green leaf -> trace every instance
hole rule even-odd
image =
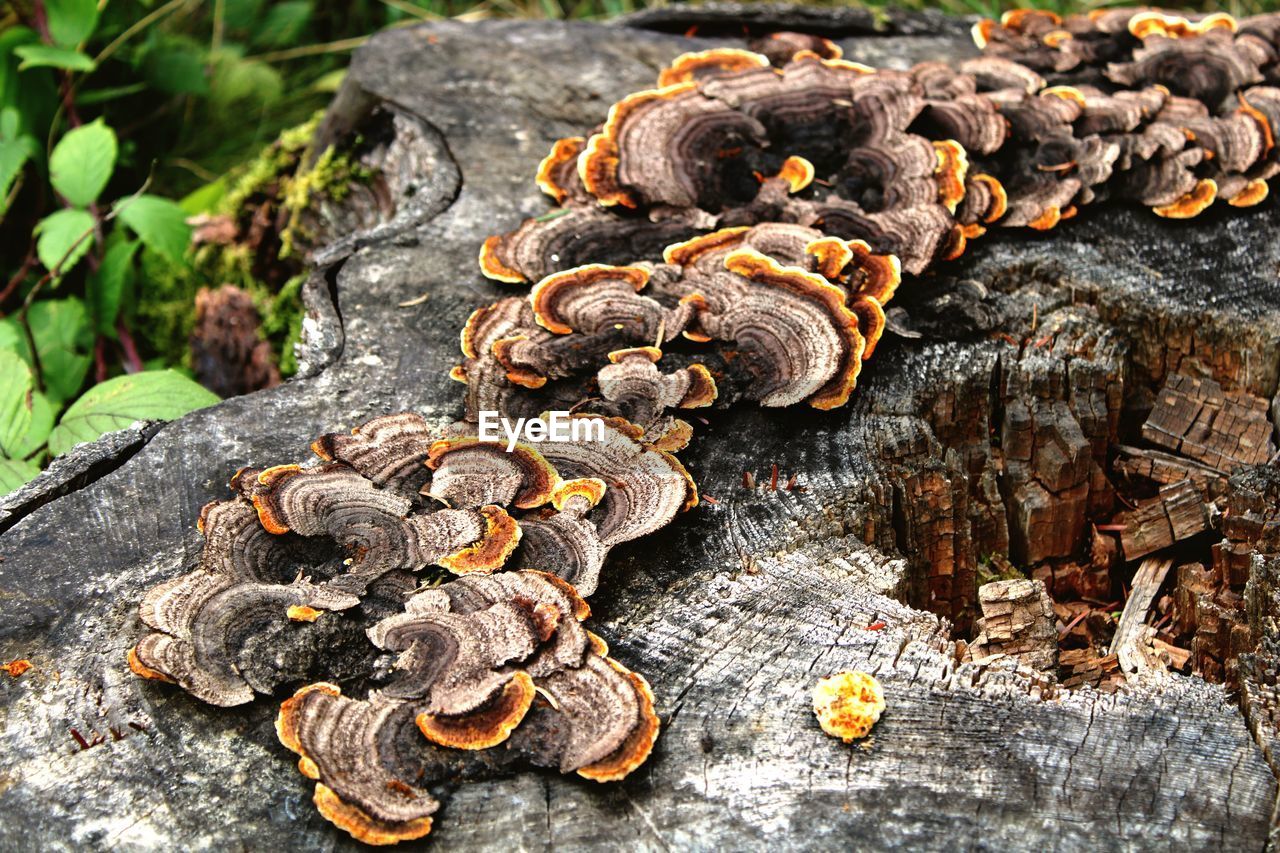
[[[36,477],[40,472],[40,468],[31,463],[19,460],[0,459],[0,496],[15,491],[23,485]]]
[[[8,106],[4,106],[0,111],[0,138],[11,139],[17,138],[20,134],[22,129],[21,124],[21,115],[15,108]]]
[[[175,40],[148,51],[143,66],[143,72],[149,84],[158,91],[174,94],[186,94],[205,95],[210,91],[206,71],[206,59],[200,49],[193,43]]]
[[[43,45],[23,45],[14,49],[14,53],[22,59],[18,71],[24,71],[32,68],[51,67],[74,71],[89,71],[94,69],[95,64],[88,56],[75,50]]]
[[[0,215],[4,214],[7,208],[7,197],[10,189],[30,156],[30,148],[24,139],[2,139],[0,143]]]
[[[46,269],[61,276],[70,271],[89,249],[93,241],[94,218],[84,210],[62,209],[46,217],[37,224],[35,232],[38,236],[37,245],[37,256]]]
[[[98,20],[98,9],[97,0],[44,0],[44,5],[49,33],[55,43],[67,47],[73,47],[85,41],[93,32]]]
[[[270,66],[254,60],[247,60],[234,55],[225,48],[214,59],[214,74],[211,89],[211,102],[216,109],[223,112],[224,118],[228,120],[237,115],[243,117],[243,111],[249,108],[260,109],[279,100],[283,95],[284,83],[280,73]]]
[[[53,427],[56,411],[46,396],[34,390],[31,395],[32,420],[23,440],[19,442],[13,453],[14,459],[28,459],[45,445]]]
[[[16,48],[25,45],[40,46],[40,37],[33,30],[22,26],[13,26],[6,30],[0,27],[0,104],[5,108],[1,112],[10,111],[17,122],[6,127],[4,136],[9,139],[26,133],[34,136],[46,134],[55,110],[59,109],[61,101],[53,72],[48,68],[19,72],[19,59],[15,53]],[[44,145],[36,145],[36,156],[43,160]]]
[[[8,28],[0,32],[0,56],[7,58],[16,47],[25,44],[40,43],[40,37],[35,31],[25,26],[17,25]]]
[[[204,213],[212,213],[217,205],[227,193],[228,187],[225,177],[220,177],[215,180],[194,190],[186,196],[179,200],[179,204],[187,215],[194,216]]]
[[[116,133],[100,118],[92,123],[78,127],[63,135],[50,156],[50,180],[54,188],[71,204],[78,207],[86,207],[97,199],[113,172],[117,154]]]
[[[225,22],[228,30],[237,31],[248,30],[256,25],[263,5],[263,0],[225,0]]]
[[[336,93],[341,86],[346,76],[347,70],[344,68],[334,70],[327,73],[318,78],[312,83],[310,87],[312,91],[331,94]]]
[[[49,439],[50,454],[59,455],[77,444],[94,440],[108,432],[123,429],[140,420],[172,420],[194,410],[218,403],[219,398],[205,388],[173,371],[165,370],[116,377],[94,386],[67,409]]]
[[[20,458],[17,451],[31,425],[33,415],[31,397],[35,385],[29,367],[16,352],[0,350],[0,456],[11,458]]]
[[[93,332],[83,303],[75,297],[57,300],[37,300],[29,309],[28,320],[35,343],[45,392],[53,403],[60,404],[74,397],[83,385],[92,360],[87,351],[92,344]]]
[[[1,318],[0,323],[0,351],[11,351],[20,355],[25,361],[29,361],[28,349],[23,331],[13,318]]]
[[[135,233],[148,248],[175,261],[181,261],[190,242],[191,228],[186,223],[186,214],[179,205],[169,200],[148,194],[117,200],[115,207],[119,219]]]
[[[297,42],[310,19],[312,12],[312,4],[307,0],[289,0],[271,6],[261,24],[255,29],[252,39],[253,45],[257,47],[279,47]]]
[[[133,257],[140,245],[137,241],[123,240],[112,243],[106,251],[99,269],[88,278],[86,285],[86,300],[90,306],[98,334],[114,336],[114,329],[124,292],[134,279]]]

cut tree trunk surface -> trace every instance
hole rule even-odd
[[[884,341],[845,411],[714,411],[682,456],[709,501],[658,534],[615,551],[592,601],[593,624],[622,663],[651,681],[665,725],[650,761],[623,783],[604,785],[537,771],[464,784],[448,794],[428,842],[446,849],[537,848],[968,848],[1075,849],[1138,846],[1262,849],[1270,833],[1277,781],[1241,709],[1222,687],[1175,674],[1110,694],[1064,691],[1011,667],[959,661],[943,613],[967,630],[976,616],[975,573],[985,555],[1011,552],[1017,561],[1069,555],[1083,540],[1086,518],[1115,499],[1102,468],[1125,423],[1141,425],[1169,373],[1199,371],[1229,393],[1275,396],[1280,362],[1280,213],[1273,201],[1251,214],[1217,213],[1179,224],[1133,209],[1093,210],[1050,234],[992,236],[933,277],[904,283],[898,297],[922,339]],[[416,116],[426,127],[414,221],[363,242],[309,282],[304,378],[86,449],[0,507],[0,661],[27,657],[35,666],[19,678],[0,677],[0,849],[356,847],[310,805],[311,786],[274,735],[275,701],[232,710],[207,707],[168,685],[137,680],[124,665],[143,591],[190,568],[198,554],[197,513],[241,466],[305,460],[309,439],[391,411],[416,410],[444,424],[461,415],[459,387],[447,378],[468,312],[506,290],[481,279],[475,261],[481,239],[548,209],[531,176],[554,139],[590,129],[623,94],[651,86],[661,66],[679,53],[742,41],[678,36],[698,21],[703,34],[734,30],[727,12],[666,10],[642,27],[527,22],[443,23],[382,33],[358,53],[327,128],[351,126],[375,104]],[[971,54],[966,23],[931,17],[895,18],[896,33],[871,34],[868,21],[843,12],[830,19],[849,59],[883,67]],[[823,736],[809,706],[815,679],[847,667],[870,671],[883,683],[889,707],[863,748]],[[788,27],[787,10],[753,10],[753,25]],[[772,464],[804,489],[769,489]],[[810,31],[828,20],[812,9],[799,13]]]

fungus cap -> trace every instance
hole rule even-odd
[[[813,710],[823,731],[848,743],[866,736],[885,710],[886,704],[882,688],[874,676],[860,671],[843,671],[819,680],[813,689]]]

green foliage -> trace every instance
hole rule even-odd
[[[95,201],[106,185],[114,169],[117,155],[116,133],[99,119],[92,123],[70,130],[59,141],[49,158],[50,181],[54,189],[72,206],[84,208]]]
[[[79,443],[94,440],[106,432],[123,429],[140,420],[171,420],[194,410],[215,404],[219,397],[181,374],[171,370],[161,370],[116,377],[93,387],[68,408],[48,439],[49,450],[56,455]]]
[[[43,45],[24,45],[14,49],[14,53],[23,60],[18,67],[18,71],[46,67],[74,71],[92,71],[96,65],[90,57],[74,49]]]
[[[63,299],[42,300],[33,304],[27,318],[27,323],[35,349],[34,357],[27,339],[22,337],[15,351],[24,358],[33,371],[39,370],[44,378],[44,392],[54,404],[60,404],[76,394],[83,383],[92,362],[88,350],[92,342],[91,328],[83,302],[74,296]]]
[[[52,213],[37,224],[33,233],[37,236],[37,255],[40,262],[55,278],[70,271],[89,250],[92,244],[92,234],[95,223],[93,218],[87,211],[68,208]]]
[[[34,389],[34,380],[26,363],[13,351],[0,351],[0,455],[13,459],[30,428],[33,415],[31,396]]]
[[[260,26],[254,34],[252,41],[254,47],[280,47],[298,42],[312,16],[312,3],[307,0],[287,0],[271,7],[267,12]]]
[[[45,441],[52,427],[52,410],[47,401],[34,387],[34,379],[28,366],[14,351],[0,349],[0,487],[1,493],[17,488],[37,475],[40,469],[26,458]]]
[[[32,136],[23,132],[21,124],[21,115],[12,107],[0,108],[0,220],[8,209],[9,195],[28,160],[36,158],[40,155],[39,144]]]
[[[75,47],[87,39],[92,33],[98,21],[98,9],[97,0],[45,0],[44,7],[49,34],[55,44],[70,47]]]
[[[31,462],[23,460],[17,460],[0,457],[0,494],[5,494],[18,488],[36,477],[40,473],[40,468]]]
[[[120,221],[135,233],[143,245],[172,261],[181,262],[190,241],[191,229],[186,222],[186,214],[176,202],[154,196],[145,194],[123,199],[115,204],[114,210]]]
[[[131,291],[136,277],[133,260],[140,246],[138,240],[118,239],[106,249],[99,269],[88,277],[86,284],[86,298],[91,307],[97,334],[112,337],[115,333],[115,325],[122,303]]]

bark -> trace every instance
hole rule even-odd
[[[1145,845],[1261,849],[1275,804],[1276,540],[1272,484],[1253,467],[1229,470],[1232,529],[1196,624],[1206,640],[1195,652],[1227,668],[1218,622],[1247,646],[1235,661],[1242,702],[1196,676],[1124,681],[1117,693],[1075,689],[1008,662],[961,662],[950,632],[972,637],[978,570],[995,554],[1019,563],[1088,559],[1092,521],[1116,500],[1107,472],[1119,442],[1146,451],[1141,429],[1169,375],[1205,376],[1227,393],[1275,397],[1280,366],[1280,298],[1274,285],[1280,212],[1275,207],[1178,224],[1117,207],[1083,216],[1042,239],[1019,234],[989,238],[947,270],[903,285],[898,298],[922,339],[884,341],[846,411],[712,411],[684,458],[709,500],[662,533],[614,552],[592,604],[592,625],[622,662],[651,680],[665,726],[650,762],[622,784],[604,785],[532,771],[446,790],[430,843],[449,849],[532,848],[1119,848]],[[592,127],[620,95],[651,85],[659,66],[681,52],[740,42],[582,23],[443,23],[382,33],[356,55],[337,108],[405,114],[422,140],[414,215],[340,246],[308,284],[302,378],[189,416],[99,458],[76,482],[49,475],[6,502],[0,526],[0,659],[30,658],[35,668],[16,679],[0,675],[0,848],[356,846],[314,812],[307,783],[273,733],[274,702],[233,710],[209,708],[168,686],[134,679],[124,664],[142,591],[189,568],[197,554],[196,514],[239,466],[303,460],[309,439],[386,412],[412,408],[444,423],[460,415],[458,387],[447,378],[467,314],[505,288],[482,281],[474,262],[481,238],[546,210],[531,175],[553,140]],[[889,706],[864,749],[823,736],[808,705],[814,680],[847,667],[870,671],[883,683]],[[846,58],[881,65],[969,55],[962,24],[908,17],[895,33],[843,37]],[[804,489],[743,488],[743,471],[768,472],[773,464]],[[1214,615],[1242,577],[1241,608]],[[358,127],[361,114],[333,114],[326,128]],[[664,11],[662,29],[684,33],[679,11]]]

